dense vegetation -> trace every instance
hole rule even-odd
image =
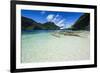
[[[90,30],[90,14],[88,13],[84,13],[75,23],[71,28],[73,30]]]

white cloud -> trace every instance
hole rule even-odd
[[[59,21],[60,16],[61,15],[57,14],[52,21],[56,23],[58,21]]]
[[[51,14],[49,14],[46,19],[49,21],[52,21],[53,20],[55,15]]]
[[[65,28],[64,25],[66,24],[63,23],[61,24],[60,25],[60,29],[64,29]]]
[[[55,14],[49,14],[46,19],[49,21],[56,23],[55,24],[63,29],[65,26],[65,19],[63,17],[58,14],[54,15]]]
[[[64,24],[65,19],[62,19],[59,21],[58,22],[56,25],[61,26],[65,25]]]

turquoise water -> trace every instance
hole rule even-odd
[[[56,33],[54,32],[56,31],[34,31],[36,32],[28,33],[23,33],[22,36],[21,57],[21,62],[24,63],[40,62],[46,62],[63,61],[78,60],[84,60],[89,59],[90,55],[90,41],[89,32],[87,31],[83,31],[80,33],[76,33],[78,34],[82,36],[83,37],[71,36],[68,35],[66,36]]]

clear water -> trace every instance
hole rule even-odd
[[[84,60],[89,59],[90,55],[90,42],[89,31],[85,31],[77,32],[76,34],[80,35],[81,37],[66,35],[66,36],[56,33],[54,32],[56,31],[34,31],[36,32],[28,33],[23,33],[22,36],[22,43],[21,47],[22,45],[21,52],[21,62],[24,63],[40,62],[52,62],[56,61],[54,62],[60,61],[58,62],[64,61],[79,60]]]

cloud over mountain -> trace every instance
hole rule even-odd
[[[57,26],[61,27],[64,26],[66,20],[60,15],[59,14],[53,15],[55,14],[49,14],[46,19],[49,21],[54,22]]]
[[[53,20],[54,16],[53,14],[49,14],[46,19],[49,21]]]

